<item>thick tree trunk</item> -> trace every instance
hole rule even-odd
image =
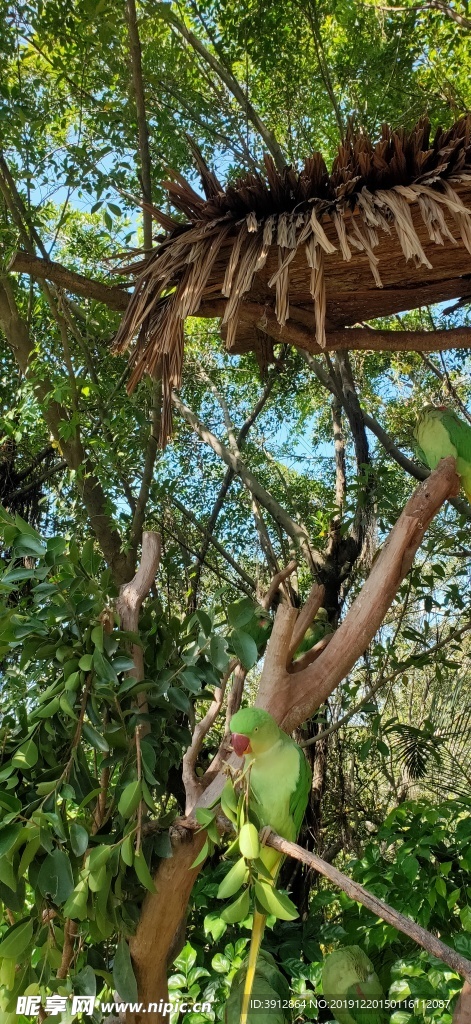
[[[453,1020],[453,1024],[471,1024],[471,984],[466,981],[464,985],[454,1011]]]
[[[168,1011],[164,1014],[164,1005],[169,1001],[168,986],[168,972],[171,964],[184,944],[187,908],[190,895],[200,868],[189,870],[205,842],[205,833],[196,834],[188,830],[174,828],[172,840],[173,856],[162,862],[156,877],[157,895],[149,894],[144,901],[137,934],[129,941],[138,987],[139,999],[143,1004],[143,1012],[128,1012],[126,1019],[127,1024],[168,1024],[169,1016]],[[149,1012],[149,1004],[156,1004],[156,1009]]]

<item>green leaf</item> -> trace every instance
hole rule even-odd
[[[29,919],[17,923],[10,927],[4,935],[0,944],[0,958],[12,959],[18,963],[26,952],[32,940],[33,934],[33,922]]]
[[[114,985],[121,999],[128,1002],[134,1002],[138,1000],[138,995],[137,984],[132,966],[131,958],[128,945],[124,938],[121,938],[117,946],[113,966],[113,979]]]
[[[460,910],[460,919],[464,929],[467,931],[471,932],[471,906],[467,905]]]
[[[210,658],[211,662],[215,668],[221,671],[225,670],[228,664],[229,660],[227,653],[227,642],[225,638],[216,634],[211,637],[210,646]]]
[[[122,793],[118,805],[118,810],[122,817],[127,818],[131,817],[137,808],[142,798],[142,789],[141,784],[138,780],[128,783]]]
[[[12,763],[14,766],[24,770],[31,768],[37,763],[38,757],[38,748],[35,742],[31,739],[29,739],[17,750],[12,759]]]
[[[248,915],[250,908],[250,896],[247,888],[233,903],[223,909],[221,916],[222,920],[227,923],[236,923],[245,919]]]
[[[68,897],[74,889],[74,882],[69,858],[66,852],[56,848],[52,853],[47,855],[43,861],[38,875],[37,882],[38,887],[43,896],[50,896],[55,903],[59,905],[65,902]]]
[[[5,855],[14,845],[18,837],[24,829],[23,825],[16,823],[12,823],[0,828],[0,856]]]
[[[447,888],[446,883],[444,879],[440,877],[435,879],[435,889],[442,897],[446,898],[447,894]]]
[[[79,668],[83,671],[88,672],[91,670],[93,663],[93,654],[85,654],[80,658],[79,663]]]
[[[168,832],[162,832],[155,837],[153,845],[154,851],[159,858],[167,859],[173,856],[173,852],[170,837]]]
[[[104,651],[104,631],[103,624],[99,624],[92,630],[91,635],[91,640],[93,644],[102,655]]]
[[[82,921],[86,919],[88,915],[88,894],[89,892],[87,880],[81,880],[66,901],[63,907],[63,914],[65,918]]]
[[[239,846],[241,854],[247,859],[251,860],[259,857],[260,853],[260,843],[258,833],[256,827],[250,822],[246,822],[239,831]]]
[[[198,822],[201,826],[205,827],[210,824],[214,821],[216,816],[216,812],[207,808],[196,808],[195,817]]]
[[[230,636],[230,642],[235,653],[244,667],[248,670],[254,666],[258,659],[258,651],[257,646],[253,638],[247,633],[240,630],[232,632]]]
[[[107,869],[106,864],[104,864],[90,871],[88,878],[89,889],[93,892],[100,892],[105,888],[107,881]],[[109,887],[109,881],[108,883],[108,889]]]
[[[220,899],[225,899],[235,895],[246,881],[248,877],[248,869],[244,858],[242,857],[233,865],[220,884],[218,889],[217,896]]]
[[[124,863],[128,866],[132,866],[134,859],[134,834],[130,833],[126,837],[121,844],[120,849],[121,856]]]
[[[14,892],[16,892],[18,879],[17,880],[17,875],[13,868],[11,856],[6,855],[0,858],[0,881]]]
[[[142,849],[135,853],[133,867],[140,882],[152,893],[156,893],[156,888],[149,870],[147,863],[143,854]]]
[[[237,630],[248,624],[255,615],[256,609],[254,604],[249,597],[244,597],[239,600],[229,605],[227,609],[227,616],[229,623],[233,629]]]
[[[120,656],[112,660],[114,661],[112,663],[114,669],[116,673],[120,673],[124,671],[131,671],[135,668],[135,664],[133,659],[129,657],[124,656]]]
[[[112,665],[108,659],[104,657],[96,646],[93,656],[93,664],[98,677],[101,680],[112,683],[117,683],[117,675]]]
[[[14,542],[14,550],[16,554],[22,557],[26,557],[43,558],[46,553],[47,549],[40,539],[41,538],[28,535],[28,536],[22,535]]]
[[[257,900],[268,914],[271,914],[280,919],[287,921],[293,920],[299,916],[296,907],[289,898],[267,883],[263,881],[255,881],[255,895]]]
[[[41,845],[41,841],[39,835],[30,840],[26,845],[23,851],[18,868],[18,878],[22,878],[25,874],[28,868],[34,859]]]
[[[109,745],[105,738],[92,726],[87,722],[83,722],[82,729],[83,737],[98,751],[105,753],[109,753]]]
[[[91,850],[87,860],[87,867],[91,870],[96,871],[108,862],[112,854],[112,850],[110,846],[104,844],[95,847]]]
[[[88,831],[76,822],[72,822],[69,829],[70,837],[70,843],[72,851],[76,857],[81,857],[87,851],[89,839]]]
[[[204,919],[204,929],[205,935],[211,935],[215,943],[224,934],[227,929],[227,924],[221,917],[219,911],[211,911]]]
[[[187,714],[191,713],[191,704],[187,696],[183,692],[182,690],[175,687],[168,687],[167,696],[170,702],[177,708]]]
[[[401,870],[412,883],[415,879],[419,873],[420,867],[416,857],[412,856],[408,856],[404,858],[401,864]]]
[[[228,779],[225,784],[222,792],[220,802],[222,811],[227,818],[235,825],[237,822],[237,816],[238,802],[231,779]]]
[[[195,859],[191,865],[190,870],[195,868],[204,862],[204,861],[208,855],[210,846],[207,838],[200,852]]]

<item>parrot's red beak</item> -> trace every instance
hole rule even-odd
[[[236,754],[240,757],[249,751],[250,745],[250,738],[242,734],[233,733],[231,738],[232,746]]]

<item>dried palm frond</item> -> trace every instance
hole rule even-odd
[[[311,271],[310,291],[313,297],[317,343],[325,346],[326,283],[329,273],[329,256],[351,262],[355,257],[352,248],[367,258],[377,288],[382,286],[375,249],[382,234],[396,232],[406,261],[432,268],[413,223],[411,209],[417,209],[433,244],[459,244],[451,229],[454,224],[463,245],[471,254],[471,215],[451,184],[471,180],[471,121],[466,116],[447,131],[438,130],[431,142],[429,121],[423,119],[410,133],[383,126],[380,140],[374,144],[364,133],[349,130],[329,173],[319,152],[308,158],[299,172],[290,167],[278,172],[271,157],[265,156],[265,176],[251,172],[224,189],[209,169],[192,141],[191,146],[201,177],[204,195],[196,192],[177,171],[168,171],[167,190],[169,202],[185,222],[149,205],[148,209],[167,235],[150,255],[139,259],[124,270],[135,277],[135,289],[114,342],[114,352],[123,352],[134,343],[128,387],[131,391],[145,372],[161,374],[163,383],[162,445],[171,432],[171,389],[180,385],[183,360],[183,323],[187,316],[197,314],[204,298],[227,300],[224,313],[227,347],[235,342],[242,298],[252,289],[255,276],[264,268],[273,248],[278,255],[266,287],[275,289],[275,312],[281,327],[289,319],[290,293],[290,266],[303,248]],[[331,223],[338,246],[325,233]]]

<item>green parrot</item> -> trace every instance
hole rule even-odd
[[[379,979],[369,958],[359,946],[354,945],[337,949],[327,956],[323,967],[322,976],[323,994],[328,1003],[332,1003],[331,1011],[339,1024],[384,1024],[389,1018],[382,1005],[385,997]],[[360,1006],[362,1001],[379,1002],[379,1006]],[[349,1007],[348,1001],[354,1001],[357,1005]],[[342,1002],[341,1006],[335,1005]]]
[[[279,970],[273,957],[267,951],[259,950],[252,992],[252,999],[260,1000],[262,1007],[255,1007],[252,1013],[248,1013],[248,1024],[262,1024],[262,1009],[269,1007],[268,1015],[271,1024],[291,1024],[291,1012],[289,1008],[290,992],[290,987],[287,980]],[[239,1024],[245,987],[246,967],[244,964],[236,973],[232,982],[231,989],[225,1008],[224,1024]]]
[[[326,609],[321,607],[318,611],[313,621],[306,631],[303,639],[297,648],[294,657],[297,658],[308,651],[327,635],[333,632],[333,628],[329,621]]]
[[[293,739],[280,729],[273,717],[262,709],[249,708],[240,710],[231,718],[232,745],[236,755],[245,757],[245,766],[250,765],[250,780],[249,805],[261,828],[268,826],[287,840],[295,841],[299,832],[307,805],[311,787],[311,771],[303,752]],[[240,1024],[248,1024],[248,1012],[259,952],[267,917],[255,909]],[[284,858],[282,854],[270,847],[264,845],[259,856],[272,876],[274,885]]]
[[[430,469],[434,469],[442,458],[452,456],[456,458],[456,468],[468,500],[471,502],[471,425],[460,419],[452,409],[445,406],[436,407],[428,404],[423,410],[415,426],[414,435],[420,447],[419,454]]]

